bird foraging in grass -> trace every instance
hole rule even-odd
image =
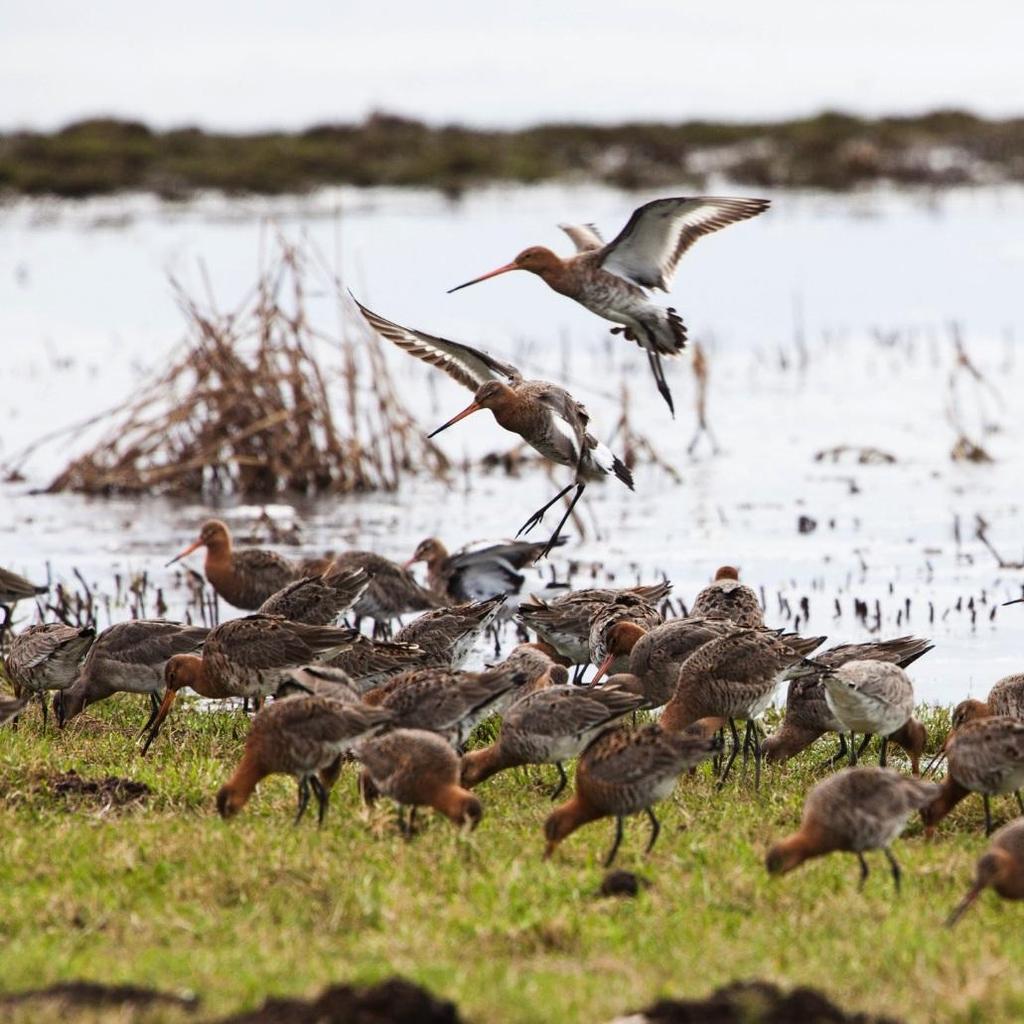
[[[911,815],[927,806],[939,793],[938,785],[901,775],[893,770],[873,767],[846,768],[815,785],[806,796],[800,828],[796,832],[777,842],[769,849],[765,864],[770,875],[788,873],[809,859],[838,851],[856,853],[861,869],[859,890],[870,875],[865,852],[881,848],[889,863],[895,888],[899,892],[902,872],[890,848],[891,843],[902,833]]]

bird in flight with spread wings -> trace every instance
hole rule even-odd
[[[686,345],[686,328],[676,309],[652,303],[649,292],[655,288],[668,292],[681,257],[699,238],[736,222],[756,216],[769,208],[768,200],[705,196],[656,199],[636,209],[621,232],[610,243],[605,243],[593,225],[560,225],[576,246],[577,254],[564,259],[546,247],[533,246],[520,252],[512,262],[454,288],[449,293],[514,270],[525,270],[538,275],[555,291],[572,298],[597,315],[623,326],[612,329],[645,349],[658,389],[674,414],[674,406],[660,357],[677,355]]]
[[[474,402],[428,436],[432,437],[480,409],[489,409],[500,426],[518,435],[546,459],[574,470],[574,480],[527,519],[517,536],[528,532],[541,522],[545,513],[570,490],[576,490],[562,518],[537,560],[546,556],[555,544],[588,482],[613,475],[633,490],[633,479],[628,467],[588,431],[589,417],[585,408],[567,391],[547,381],[526,380],[515,366],[499,361],[481,350],[390,322],[352,298],[370,327],[410,354],[442,370],[459,383],[474,390]]]

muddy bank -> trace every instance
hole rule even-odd
[[[900,1024],[894,1018],[880,1017],[857,1012],[845,1012],[819,991],[808,988],[797,988],[786,994],[770,983],[754,981],[731,984],[718,990],[705,1000],[661,1000],[646,1009],[619,1019],[613,1024]]]

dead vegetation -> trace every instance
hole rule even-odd
[[[100,440],[69,463],[47,489],[97,495],[150,494],[209,497],[226,494],[265,498],[282,493],[347,493],[397,489],[402,474],[421,467],[442,474],[448,466],[441,451],[428,441],[398,398],[375,336],[355,324],[339,338],[327,337],[311,324],[306,311],[307,281],[316,272],[304,252],[280,240],[250,295],[235,310],[220,313],[211,297],[201,301],[173,279],[172,286],[188,328],[183,354],[125,404],[92,423],[104,427]],[[326,344],[334,357],[328,369],[317,355]],[[332,404],[332,390],[343,399]],[[71,430],[58,435],[66,442]]]
[[[1000,428],[996,414],[1005,408],[1004,397],[969,356],[959,324],[952,324],[951,329],[955,358],[948,380],[947,391],[947,419],[957,434],[949,457],[955,462],[992,463],[994,459],[972,435],[997,433]],[[974,429],[968,426],[966,407],[968,402],[974,405]]]

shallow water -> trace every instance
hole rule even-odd
[[[997,608],[998,602],[1021,594],[1024,572],[1001,569],[974,536],[974,515],[984,515],[992,542],[1008,560],[1021,559],[1019,482],[1024,470],[1024,413],[1016,400],[1024,376],[1016,346],[1024,192],[1014,189],[964,191],[942,196],[882,192],[853,198],[809,194],[777,197],[772,214],[703,241],[688,257],[671,297],[711,357],[710,417],[724,454],[685,455],[693,427],[692,384],[685,362],[670,370],[680,416],[671,421],[635,348],[609,336],[593,317],[520,274],[447,297],[443,289],[504,261],[530,241],[564,248],[552,224],[564,219],[596,220],[611,235],[637,198],[597,187],[483,190],[456,204],[432,193],[341,190],[274,202],[209,199],[170,208],[145,197],[59,207],[24,202],[0,211],[0,374],[6,406],[0,460],[46,431],[115,404],[179,342],[183,327],[166,282],[167,269],[197,285],[201,257],[223,306],[232,306],[255,277],[258,246],[269,241],[268,216],[291,238],[306,236],[364,300],[394,319],[485,345],[533,372],[567,383],[590,408],[597,432],[607,437],[619,415],[619,382],[629,383],[633,424],[682,475],[678,483],[654,465],[639,468],[635,495],[616,483],[589,489],[582,518],[587,534],[552,563],[561,578],[570,557],[581,566],[573,582],[611,576],[623,583],[666,573],[685,603],[723,561],[740,564],[745,579],[764,588],[770,621],[828,635],[833,642],[912,631],[934,637],[937,648],[911,670],[922,699],[948,701],[984,692],[998,677],[1017,669],[1024,606]],[[32,495],[72,450],[64,443],[29,460],[27,484],[0,484],[0,563],[39,578],[70,579],[74,567],[102,593],[113,590],[113,577],[145,571],[165,590],[170,615],[182,614],[186,597],[177,569],[162,569],[210,509],[204,504]],[[448,481],[407,480],[400,493],[304,501],[271,512],[301,520],[304,552],[361,545],[402,559],[429,533],[452,544],[510,534],[563,480],[529,468],[519,479],[475,469]],[[956,464],[948,458],[955,434],[946,417],[953,356],[948,324],[962,323],[969,352],[999,394],[960,378],[958,396],[965,427],[997,460],[991,465]],[[402,392],[428,430],[466,404],[467,392],[396,351],[390,358]],[[507,436],[483,416],[453,429],[442,442],[454,459],[510,448]],[[841,444],[877,446],[898,458],[893,465],[815,462],[814,453]],[[313,315],[330,330],[337,324],[333,298],[325,293],[313,302]],[[224,510],[243,531],[259,508]],[[868,602],[867,620],[854,617],[854,599]],[[817,523],[808,533],[797,531],[801,515]],[[546,566],[531,579],[539,585],[553,569]]]

